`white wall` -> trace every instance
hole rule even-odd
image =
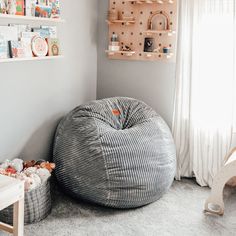
[[[71,0],[67,1],[62,1],[62,9],[63,18],[67,19],[65,24],[59,27],[61,34],[61,40],[64,50],[65,58],[57,61],[46,61],[0,64],[0,136],[0,161],[7,158],[22,157],[25,159],[37,159],[49,157],[52,140],[56,125],[62,116],[77,105],[96,98],[97,64],[97,0]],[[7,22],[0,21],[0,24],[6,24]]]
[[[151,62],[141,62],[108,60],[104,52],[108,44],[107,34],[108,36],[107,26],[105,23],[106,15],[108,8],[108,0],[100,0],[98,8],[99,16],[99,20],[98,57],[98,98],[102,98],[114,96],[127,96],[141,99],[150,105],[158,112],[162,115],[169,125],[171,125],[173,109],[174,90],[175,80],[174,74],[175,72],[175,66],[173,63]]]

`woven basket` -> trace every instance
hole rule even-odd
[[[27,224],[35,223],[40,221],[47,217],[51,211],[51,201],[50,184],[50,180],[48,180],[38,188],[35,189],[29,192],[25,192],[25,198],[24,219],[24,223]],[[4,222],[8,224],[12,224],[13,222],[13,206],[10,206],[0,212],[0,221]]]

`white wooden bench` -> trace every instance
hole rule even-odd
[[[24,182],[22,181],[16,180],[16,179],[0,175],[0,211],[9,206],[13,204],[14,206],[13,226],[3,223],[0,222],[0,230],[3,230],[12,234],[15,236],[23,236],[24,234]]]

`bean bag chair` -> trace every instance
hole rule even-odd
[[[55,173],[59,183],[67,193],[74,197],[82,199],[105,206],[116,208],[135,208],[148,204],[157,200],[168,190],[172,183],[174,178],[176,167],[176,154],[175,147],[171,133],[168,127],[161,117],[151,108],[143,102],[134,99],[118,97],[91,102],[87,104],[79,106],[67,115],[59,124],[55,137],[53,156],[56,167]]]

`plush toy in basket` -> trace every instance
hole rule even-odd
[[[25,216],[24,220],[25,224],[28,224],[38,222],[47,217],[51,210],[50,180],[51,174],[56,164],[47,162],[43,160],[35,161],[28,161],[24,162],[20,159],[15,159],[12,161],[6,160],[4,163],[0,164],[0,174],[15,178],[20,180],[25,181]],[[11,225],[13,221],[13,206],[7,208],[0,212],[0,220]]]

